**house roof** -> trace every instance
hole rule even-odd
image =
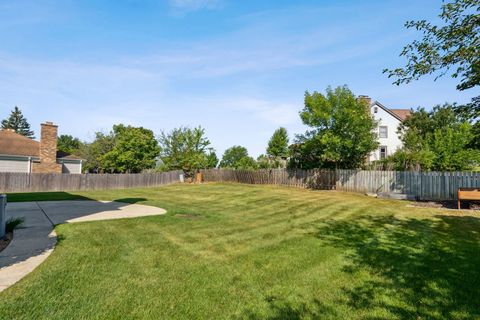
[[[397,115],[397,117],[401,119],[402,121],[406,119],[411,113],[411,110],[409,109],[390,109],[391,112]]]
[[[372,106],[374,105],[378,106],[394,117],[400,121],[404,121],[411,113],[412,112],[408,109],[389,109],[377,101],[376,100],[373,104],[372,102]]]
[[[17,133],[12,130],[6,129],[0,129],[0,154],[4,155],[21,156],[39,157],[40,142],[37,141],[24,136]],[[61,151],[57,151],[57,159],[64,159],[81,160],[81,158]]]

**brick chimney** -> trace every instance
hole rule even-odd
[[[62,173],[62,165],[57,163],[57,130],[58,126],[53,124],[52,122],[46,122],[41,124],[41,133],[39,151],[39,163],[34,163],[32,172],[45,173]]]
[[[40,162],[45,163],[56,163],[57,143],[57,130],[58,126],[55,125],[51,122],[46,122],[41,124],[40,152],[39,153],[40,158]]]
[[[360,95],[357,97],[357,101],[362,102],[363,102],[370,108],[372,101],[372,99],[367,95]]]

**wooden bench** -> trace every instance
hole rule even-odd
[[[458,194],[458,209],[460,209],[460,204],[461,200],[479,200],[480,202],[480,188],[459,188],[458,191],[457,196]]]

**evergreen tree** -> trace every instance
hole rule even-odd
[[[268,143],[267,154],[272,157],[276,159],[277,158],[287,158],[288,154],[288,142],[289,144],[288,134],[286,128],[281,127],[275,131]]]
[[[13,129],[17,133],[33,139],[34,137],[34,132],[30,130],[30,125],[27,120],[23,115],[20,109],[16,105],[14,109],[8,118],[2,121],[2,129]]]

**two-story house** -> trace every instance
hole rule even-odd
[[[370,111],[372,116],[378,123],[376,131],[379,143],[379,148],[370,155],[370,161],[374,161],[383,159],[392,154],[397,150],[401,148],[403,144],[397,133],[397,130],[401,122],[407,118],[410,114],[410,109],[389,109],[377,101],[372,102],[370,97],[366,96],[360,96],[359,99],[362,99],[370,105]]]

